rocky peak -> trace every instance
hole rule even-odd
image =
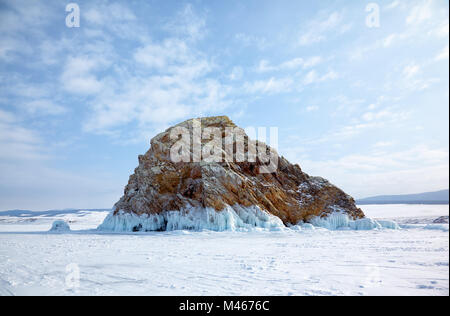
[[[168,129],[151,140],[151,147],[145,155],[139,156],[139,165],[131,176],[122,197],[114,207],[114,216],[119,214],[149,215],[182,210],[187,208],[212,209],[219,213],[230,207],[235,210],[242,208],[256,207],[277,217],[285,224],[296,224],[300,221],[307,221],[316,216],[324,216],[333,212],[342,212],[354,219],[365,217],[363,212],[355,206],[354,199],[326,180],[318,177],[311,177],[302,171],[298,165],[291,164],[284,157],[275,156],[277,168],[274,172],[268,173],[259,172],[266,165],[257,154],[255,161],[248,159],[251,144],[259,145],[263,143],[254,142],[226,116],[219,116],[188,120]],[[214,151],[220,150],[221,161],[206,161],[198,159],[199,151],[201,156],[214,138],[222,149],[216,147]],[[237,159],[238,137],[229,135],[227,129],[234,129],[236,133],[243,137],[244,159]],[[188,160],[173,162],[173,147],[181,143],[180,151],[185,150]],[[217,128],[222,132],[209,135],[208,128]],[[188,132],[190,137],[184,138],[177,134],[181,131]],[[195,151],[195,137],[200,143]],[[267,146],[266,154],[273,150]]]

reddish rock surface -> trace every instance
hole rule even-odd
[[[346,212],[353,219],[365,217],[363,212],[355,206],[354,199],[323,178],[307,176],[298,165],[291,164],[284,158],[277,155],[278,169],[273,173],[259,173],[262,164],[258,159],[254,162],[236,162],[235,155],[227,155],[223,152],[224,161],[211,163],[201,162],[173,162],[170,155],[170,149],[177,140],[171,140],[170,133],[174,127],[183,127],[192,132],[194,120],[188,120],[169,129],[152,139],[150,150],[144,155],[139,156],[139,164],[125,189],[124,195],[114,207],[115,214],[120,211],[138,214],[160,214],[166,211],[175,211],[185,207],[210,207],[219,212],[228,205],[232,207],[236,205],[247,206],[255,205],[278,217],[286,224],[295,224],[302,220],[306,222],[314,216],[324,216],[334,211]],[[209,127],[237,127],[227,116],[198,119],[201,123],[202,128]],[[248,147],[248,138],[245,137],[245,151]],[[225,143],[225,132],[220,140]],[[202,147],[209,140],[202,140]],[[189,155],[193,158],[192,149]]]

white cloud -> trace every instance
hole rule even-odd
[[[337,79],[338,77],[339,79],[339,74],[337,72],[330,70],[332,71],[329,71],[320,78],[320,81],[333,80]]]
[[[315,57],[311,57],[303,61],[303,67],[306,68],[310,68],[315,66],[322,62],[322,58],[319,56],[313,56]]]
[[[0,109],[0,122],[5,123],[10,123],[14,122],[15,119],[13,114],[9,112],[5,111],[4,111]]]
[[[376,112],[374,110],[367,112],[363,113],[360,120],[364,122],[375,123],[376,125],[381,124],[388,124],[397,123],[401,121],[406,120],[409,116],[409,112],[397,109],[387,107]],[[364,123],[362,124],[368,124]]]
[[[314,56],[306,59],[302,58],[295,58],[287,61],[283,63],[278,67],[281,69],[294,69],[301,68],[305,69],[313,67],[321,63],[323,59],[319,56]]]
[[[51,22],[60,17],[58,9],[51,5],[46,1],[35,1],[31,4],[26,0],[2,0],[2,9],[0,12],[0,31],[3,34],[16,34],[19,32],[24,32],[42,35],[41,27],[47,25]]]
[[[122,189],[122,182],[109,175],[96,172],[95,178],[90,174],[69,172],[46,166],[47,165],[39,161],[13,162],[5,162],[0,159],[0,200],[0,210],[15,209],[29,209],[35,211],[39,211],[51,209],[82,208],[92,209],[93,208],[111,208],[113,203],[120,197]]]
[[[42,159],[46,156],[41,148],[42,140],[35,132],[27,128],[20,126],[20,122],[17,117],[13,113],[1,110],[0,111],[0,160],[16,161]]]
[[[448,37],[449,33],[449,23],[448,18],[446,21],[442,23],[433,30],[429,32],[431,33],[429,34],[436,36],[440,38],[443,38]]]
[[[353,115],[357,111],[366,103],[366,99],[356,98],[350,98],[344,95],[338,95],[330,98],[329,101],[332,104],[337,104],[337,114],[343,113]]]
[[[396,143],[392,141],[380,141],[376,143],[372,146],[375,148],[384,148],[392,146]]]
[[[147,138],[158,129],[165,128],[170,123],[189,117],[203,115],[222,110],[230,104],[226,101],[230,88],[210,76],[216,65],[197,46],[197,41],[207,32],[203,18],[195,14],[192,6],[187,5],[173,19],[166,22],[162,27],[171,34],[160,40],[151,39],[144,34],[126,56],[119,56],[107,50],[100,55],[104,59],[94,58],[98,55],[91,50],[82,55],[73,58],[67,62],[62,78],[66,89],[73,92],[92,96],[87,103],[91,110],[87,119],[83,123],[83,130],[90,132],[109,135],[118,142],[141,140],[141,136]],[[239,67],[232,75],[239,76]],[[128,128],[131,123],[133,128]]]
[[[122,185],[110,177],[97,173],[95,177],[90,174],[71,173],[46,166],[51,163],[51,142],[47,141],[40,136],[38,132],[27,127],[24,122],[20,120],[18,116],[10,112],[0,109],[0,210],[21,208],[22,209],[41,210],[57,208],[77,207],[82,208],[111,207],[114,200],[119,198]]]
[[[399,123],[407,120],[410,116],[410,112],[392,108],[385,108],[378,111],[370,111],[363,113],[357,118],[356,114],[357,111],[364,102],[364,100],[349,100],[345,97],[342,97],[343,101],[339,107],[338,107],[340,115],[343,110],[346,110],[345,116],[348,118],[345,121],[349,120],[351,122],[329,131],[320,137],[305,141],[304,144],[334,143],[334,142],[352,138],[365,132],[366,133],[372,132],[376,129],[387,128],[391,125],[398,126]]]
[[[167,22],[164,28],[174,33],[176,36],[191,40],[197,40],[203,38],[207,32],[206,27],[206,23],[205,18],[201,16],[195,12],[193,7],[191,4],[187,4],[182,10],[178,12],[176,17]]]
[[[320,62],[320,58],[316,59],[317,60],[312,60],[307,63],[305,61],[303,58],[296,58],[289,60],[281,64],[280,67],[282,69],[294,69],[306,67],[310,67]]]
[[[235,80],[239,80],[243,77],[244,71],[242,68],[237,66],[238,67],[233,67],[233,68],[229,76],[228,76],[230,80],[234,81]]]
[[[411,64],[406,66],[405,66],[403,70],[403,74],[405,75],[407,79],[409,79],[416,75],[420,70],[420,66],[416,64]]]
[[[421,46],[413,49],[424,49],[431,46],[432,41],[448,38],[449,23],[448,16],[448,7],[443,9],[438,6],[438,2],[426,0],[419,3],[410,1],[399,2],[398,6],[401,7],[401,11],[409,10],[407,16],[407,21],[406,25],[403,29],[399,27],[391,27],[387,29],[390,33],[386,34],[382,34],[380,39],[373,39],[371,43],[361,47],[353,47],[349,54],[351,61],[369,57],[371,52],[381,54],[387,54],[380,49],[387,48],[396,48],[406,50],[411,49],[413,44]],[[443,3],[439,3],[441,7]]]
[[[343,15],[338,12],[334,12],[327,16],[326,20],[317,19],[310,22],[306,29],[307,30],[302,30],[299,36],[298,44],[301,46],[306,46],[314,44],[325,40],[328,32],[338,30],[338,32],[343,33],[349,30],[351,26],[345,25],[339,32],[339,27],[343,20]]]
[[[432,16],[432,10],[431,6],[432,2],[431,0],[427,0],[422,3],[413,7],[410,12],[406,20],[407,25],[408,24],[418,24],[423,22],[431,18]]]
[[[318,111],[319,109],[319,107],[317,106],[308,106],[306,109],[307,112],[311,112]]]
[[[313,56],[305,59],[300,57],[291,59],[284,62],[278,65],[271,65],[268,61],[264,59],[260,61],[256,69],[256,71],[260,73],[277,71],[286,70],[291,70],[306,69],[311,68],[319,64],[324,60],[319,56]]]
[[[90,174],[84,175],[61,171],[51,167],[47,167],[53,157],[50,150],[51,142],[45,140],[36,131],[29,128],[13,113],[0,109],[0,210],[23,208],[24,209],[41,210],[53,208],[82,207],[94,208],[99,207],[111,207],[111,203],[120,197],[121,183],[114,183],[113,179],[97,173],[95,177]]]
[[[269,45],[269,44],[265,38],[247,34],[243,33],[239,33],[235,35],[235,40],[245,47],[250,46],[256,46],[258,49],[262,50],[266,49]]]
[[[272,66],[270,66],[268,61],[264,59],[260,61],[256,69],[257,72],[261,73],[268,72],[272,71],[276,69],[276,67]]]
[[[439,52],[435,58],[436,61],[444,60],[448,60],[449,58],[449,47],[448,45],[440,52]]]
[[[116,23],[125,23],[136,20],[136,15],[126,7],[118,3],[106,3],[104,4],[97,4],[94,6],[90,7],[85,11],[82,12],[83,19],[84,19],[89,23],[91,23],[103,26],[107,26]]]
[[[26,77],[21,76],[14,78],[14,81],[11,77],[9,83],[4,83],[7,88],[9,93],[14,96],[17,96],[22,98],[35,99],[48,98],[51,94],[52,90],[48,84],[44,83],[32,83],[26,80]]]
[[[309,174],[323,176],[357,198],[380,194],[402,194],[422,192],[436,189],[436,190],[448,187],[448,176],[449,172],[448,157],[448,150],[441,148],[431,148],[425,145],[418,145],[409,149],[385,152],[378,150],[364,154],[350,154],[337,159],[315,160],[304,159],[300,161],[302,169]],[[292,162],[299,162],[295,156],[287,156]]]
[[[61,80],[64,89],[72,93],[90,95],[98,93],[103,88],[103,84],[96,76],[94,72],[105,65],[104,59],[85,56],[80,56],[78,57],[69,57],[65,65]]]
[[[384,38],[383,42],[383,46],[386,47],[392,46],[390,45],[399,37],[398,34],[394,34],[396,33],[392,34],[391,34]]]
[[[31,4],[25,0],[3,0],[0,12],[0,61],[13,62],[25,56],[29,57],[36,53],[36,48],[30,42],[30,38],[38,39],[40,40],[47,37],[44,28],[60,17],[57,9],[46,1],[35,1]]]
[[[137,62],[142,64],[148,67],[158,69],[166,69],[169,64],[172,65],[179,63],[184,63],[188,62],[190,58],[187,45],[184,41],[177,39],[167,39],[161,44],[149,44],[143,47],[137,49],[134,54],[134,58]]]
[[[22,106],[28,113],[33,114],[42,114],[57,115],[65,113],[67,109],[60,105],[56,104],[51,100],[47,99],[37,99],[39,100],[34,100],[27,102]]]
[[[7,62],[11,62],[15,60],[18,56],[23,55],[27,55],[32,54],[33,50],[32,46],[21,38],[15,38],[4,36],[0,37],[0,60],[3,60]]]
[[[44,65],[56,65],[64,62],[67,52],[71,50],[73,46],[77,45],[79,44],[74,45],[74,41],[68,38],[63,37],[59,40],[49,39],[42,39],[38,47],[40,56],[40,59]]]
[[[260,80],[250,83],[245,83],[244,90],[249,93],[263,93],[268,94],[283,93],[291,91],[294,81],[290,78],[275,78],[273,77],[267,80]]]
[[[303,85],[315,84],[336,79],[340,76],[334,71],[329,71],[321,75],[318,74],[316,70],[310,70],[301,81],[297,75],[290,77],[288,76],[279,78],[275,77],[272,77],[268,79],[258,80],[251,82],[246,82],[244,85],[244,90],[248,93],[254,94],[255,93],[273,94],[280,93],[287,93],[299,88]],[[313,57],[308,59],[296,58],[283,63],[277,66],[271,66],[267,60],[261,60],[256,70],[257,72],[261,73],[287,69],[294,69],[297,67],[308,68],[319,63],[322,59],[319,57]]]
[[[131,122],[137,122],[133,130],[146,130],[148,125],[156,127],[187,117],[212,112],[227,106],[225,99],[228,93],[228,88],[215,79],[211,79],[207,77],[213,66],[192,48],[184,44],[175,47],[182,47],[185,52],[183,56],[179,56],[170,51],[165,45],[159,45],[152,44],[151,49],[147,46],[138,49],[134,55],[145,66],[158,72],[148,74],[147,70],[141,74],[123,75],[120,80],[109,81],[108,87],[101,92],[92,103],[93,113],[84,126],[87,131],[102,133],[117,132]],[[163,59],[157,57],[162,50],[168,52]]]
[[[400,1],[396,0],[394,0],[394,1],[385,6],[384,9],[389,10],[395,9],[396,8],[400,6]]]
[[[303,81],[304,84],[306,85],[311,84],[320,80],[316,71],[315,70],[311,70],[313,71],[308,72]]]
[[[334,71],[330,71],[324,74],[325,75],[319,75],[315,70],[311,70],[313,71],[308,72],[304,78],[303,80],[303,84],[308,85],[323,82],[329,80],[333,80],[339,78],[338,74]]]

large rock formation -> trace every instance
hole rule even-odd
[[[294,225],[302,221],[307,222],[317,216],[321,217],[337,212],[348,215],[350,219],[364,218],[363,212],[355,206],[354,199],[323,178],[307,176],[298,165],[294,165],[276,154],[277,168],[273,173],[260,173],[265,165],[257,156],[256,161],[238,162],[236,137],[229,138],[225,128],[236,128],[244,137],[244,153],[247,158],[250,143],[243,130],[238,128],[228,117],[222,116],[186,121],[167,130],[151,140],[151,149],[144,155],[139,156],[139,165],[131,176],[122,198],[115,205],[112,213],[99,228],[117,230],[157,230],[206,228],[220,230],[251,226],[272,227],[283,225]],[[223,162],[195,162],[196,155],[192,145],[188,147],[190,162],[174,162],[171,156],[171,148],[181,140],[170,135],[174,128],[184,128],[190,132],[192,144],[196,126],[201,121],[201,128],[218,127],[224,131],[220,138],[220,145],[232,144],[233,152],[222,151]],[[201,143],[202,149],[213,137],[209,139],[203,139]]]

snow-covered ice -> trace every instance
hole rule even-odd
[[[107,233],[94,230],[109,213],[104,211],[80,211],[43,214],[37,216],[13,214],[4,217],[0,211],[0,295],[40,294],[47,295],[106,295],[110,294],[163,295],[449,295],[449,239],[448,224],[431,224],[428,219],[448,215],[448,206],[425,206],[421,207],[408,205],[401,206],[371,205],[362,207],[369,217],[374,217],[362,226],[373,222],[385,227],[394,220],[409,218],[405,223],[400,222],[401,229],[345,230],[332,230],[307,224],[275,231],[259,230],[243,232],[182,231],[142,233]],[[48,232],[55,220],[62,220],[70,224],[72,231],[58,233]]]
[[[33,212],[25,211],[16,211],[0,212],[0,232],[17,232],[24,231],[28,232],[33,231],[39,232],[48,231],[54,221],[62,220],[69,224],[72,230],[84,230],[96,228],[110,212],[110,210],[60,210],[56,211]]]
[[[366,205],[360,206],[364,211],[367,217],[379,219],[393,219],[400,224],[405,223],[430,223],[440,216],[449,216],[449,205],[425,205],[419,204],[415,205],[394,204],[390,205]]]

